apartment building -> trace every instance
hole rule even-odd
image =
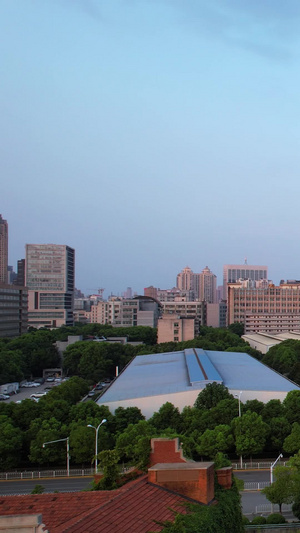
[[[91,307],[91,323],[110,324],[116,327],[147,326],[156,327],[158,318],[160,313],[160,307],[158,302],[153,298],[141,296],[131,299],[126,299],[114,297],[107,301],[100,301]]]
[[[169,315],[165,315],[158,320],[158,327],[157,331],[158,343],[173,342],[181,342],[194,339],[198,335],[199,331],[199,321],[196,319],[191,317],[189,318],[185,318],[177,316]]]
[[[258,332],[277,333],[296,330],[300,330],[300,283],[283,282],[278,286],[269,283],[266,288],[262,282],[259,287],[251,288],[250,284],[246,282],[228,284],[227,323],[242,322],[245,326],[245,333],[254,333]]]
[[[196,298],[200,300],[204,300],[209,303],[212,304],[216,303],[216,294],[217,278],[215,274],[206,266],[200,274],[195,274],[194,283],[194,290]]]
[[[63,325],[73,326],[73,318],[74,296],[75,260],[75,250],[69,246],[53,244],[26,244],[26,252],[25,271],[26,285],[28,289],[28,317],[29,325],[37,328],[42,327],[59,327]]]

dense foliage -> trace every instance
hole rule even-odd
[[[222,533],[226,532],[235,533],[244,533],[244,528],[243,519],[241,511],[240,498],[237,488],[234,484],[231,489],[225,490],[217,486],[215,492],[215,497],[219,505],[205,506],[191,504],[187,506],[187,514],[176,514],[174,522],[167,521],[161,524],[163,526],[162,533]]]

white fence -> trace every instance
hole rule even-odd
[[[68,474],[66,468],[61,470],[56,470],[34,471],[16,472],[12,472],[0,473],[0,480],[4,481],[20,479],[34,479],[51,478],[68,477]],[[76,477],[91,476],[95,473],[93,468],[89,468],[87,469],[70,469],[69,476],[70,477]]]
[[[262,504],[255,507],[255,513],[258,514],[270,514],[274,512],[274,507],[276,512],[279,512],[279,506],[274,504]],[[290,504],[282,504],[282,511],[283,513],[287,513],[292,512],[292,505]]]
[[[264,482],[245,482],[244,485],[244,490],[247,491],[259,491],[266,487],[270,485],[270,482],[268,481]]]

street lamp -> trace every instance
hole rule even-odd
[[[237,394],[233,395],[237,398],[238,398],[238,403],[239,419],[241,416],[241,398],[242,392],[241,390],[239,394]],[[243,464],[242,455],[240,455],[240,466],[242,470]]]
[[[94,426],[90,424],[87,425],[87,427],[93,428],[95,431],[95,475],[97,472],[97,467],[98,463],[97,459],[98,451],[98,433],[100,426],[106,422],[108,421],[105,419],[103,419],[97,427]]]
[[[280,454],[277,459],[276,459],[274,463],[271,464],[270,469],[270,482],[272,485],[273,481],[273,469],[276,464],[280,458],[283,458],[283,456],[284,455]]]
[[[70,463],[69,446],[69,437],[65,438],[52,441],[44,442],[42,446],[44,449],[46,445],[53,443],[66,441],[67,460],[67,475],[69,478],[70,472],[70,468],[69,461]]]

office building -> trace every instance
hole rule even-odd
[[[13,338],[27,332],[28,322],[28,290],[24,287],[19,287],[12,285],[0,283],[0,338]]]
[[[73,326],[74,287],[75,267],[75,250],[66,245],[46,244],[26,244],[26,251],[25,275],[29,301],[28,317],[29,325],[36,327],[47,327],[52,328],[64,325]]]
[[[241,280],[249,280],[258,281],[263,279],[266,280],[268,279],[268,267],[266,266],[248,265],[246,260],[243,265],[224,265],[223,270],[223,299],[227,301],[227,284],[237,282]]]
[[[0,215],[0,283],[8,283],[8,225],[7,221],[2,218],[2,215]]]
[[[291,284],[282,282],[279,287],[269,283],[266,289],[264,283],[260,284],[255,288],[251,287],[249,281],[245,281],[228,285],[227,319],[228,325],[235,322],[240,322],[244,324],[245,328],[245,334],[263,332],[272,334],[300,330],[300,283]]]
[[[25,259],[21,259],[17,261],[17,274],[16,278],[13,283],[16,285],[21,286],[25,286]]]

